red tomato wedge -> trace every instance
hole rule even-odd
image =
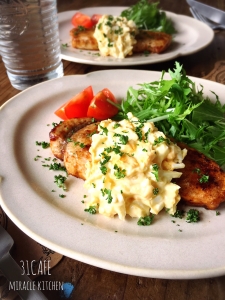
[[[67,120],[68,119],[65,113],[65,104],[64,104],[54,112],[56,116],[57,116],[63,120]]]
[[[112,104],[107,101],[109,98],[112,102],[117,103],[117,102],[114,96],[111,92],[111,91],[106,88],[96,94],[92,100],[88,109],[87,114],[88,117],[92,117],[98,120],[103,120],[112,117],[118,113],[118,108],[116,107]]]
[[[55,112],[56,115],[64,120],[78,117],[79,118],[86,117],[87,115],[88,108],[94,96],[93,94],[93,90],[91,86],[88,86],[88,87],[76,95],[71,99],[64,104],[57,110]]]
[[[95,25],[97,24],[99,20],[102,16],[103,15],[97,14],[93,14],[91,18],[92,23]]]
[[[86,28],[90,28],[94,26],[94,24],[90,17],[89,16],[84,14],[80,12],[78,12],[73,15],[75,16],[73,16],[71,21],[73,26],[76,28],[79,26],[85,27]]]

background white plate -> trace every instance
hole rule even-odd
[[[149,64],[165,61],[178,57],[194,53],[206,47],[213,40],[214,34],[213,30],[203,23],[193,18],[187,16],[174,14],[170,12],[166,12],[167,15],[173,22],[177,32],[174,36],[173,41],[169,49],[163,53],[159,54],[151,54],[147,56],[143,54],[136,54],[130,57],[126,57],[125,59],[119,59],[111,57],[101,57],[97,55],[98,51],[81,50],[72,48],[71,43],[71,38],[69,34],[70,31],[73,27],[71,20],[76,11],[67,11],[58,14],[59,28],[59,32],[61,47],[61,57],[66,60],[85,64],[109,66],[123,66]],[[127,7],[95,7],[91,8],[86,8],[78,10],[88,15],[97,14],[111,14],[117,16]],[[63,47],[66,43],[69,47]]]
[[[139,83],[149,82],[160,79],[161,72],[121,70],[119,78],[117,70],[95,72],[85,75],[68,76],[39,84],[22,92],[3,105],[0,110],[0,138],[1,142],[0,153],[1,160],[0,167],[0,174],[2,178],[0,204],[15,224],[33,239],[55,251],[88,264],[123,273],[148,277],[176,279],[209,277],[225,274],[225,206],[221,205],[219,209],[221,214],[217,217],[215,211],[208,211],[201,208],[201,222],[188,224],[185,220],[175,219],[176,223],[171,223],[172,217],[163,212],[158,215],[151,226],[144,227],[136,225],[137,219],[127,218],[125,222],[116,218],[112,219],[99,215],[94,215],[84,212],[83,195],[87,193],[83,187],[83,181],[72,177],[67,180],[68,191],[65,198],[60,198],[59,194],[64,192],[54,184],[55,172],[43,167],[41,161],[52,155],[50,149],[46,149],[36,146],[36,141],[47,141],[52,122],[60,122],[53,113],[58,107],[87,86],[92,85],[95,93],[106,87],[104,82],[105,78],[109,78],[107,86],[119,100],[125,97],[128,86],[134,86]],[[206,93],[211,95],[210,90],[215,91],[224,103],[225,86],[211,81],[189,77],[194,81],[203,85]],[[38,155],[43,156],[37,162],[33,159]],[[53,188],[57,192],[51,192]]]

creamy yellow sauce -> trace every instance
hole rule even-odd
[[[117,17],[110,15],[103,15],[99,20],[97,24],[95,29],[94,36],[97,40],[99,51],[102,56],[112,56],[118,58],[124,58],[129,55],[132,55],[133,46],[136,42],[135,36],[138,30],[134,22],[131,20],[128,21],[125,17]]]
[[[88,190],[91,200],[87,203],[87,207],[93,207],[101,214],[111,217],[118,215],[120,219],[124,219],[126,215],[138,218],[148,216],[150,213],[157,214],[164,208],[168,209],[170,214],[174,214],[176,210],[176,206],[180,199],[179,190],[179,186],[170,181],[174,178],[179,178],[182,173],[173,170],[184,168],[183,159],[187,153],[186,149],[182,150],[172,142],[150,122],[142,123],[129,112],[128,119],[116,122],[109,119],[101,122],[98,128],[100,131],[92,136],[92,144],[90,148],[91,160],[87,165],[85,186]]]

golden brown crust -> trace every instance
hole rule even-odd
[[[71,137],[73,133],[77,131],[87,125],[91,123],[92,123],[92,118],[73,118],[75,119],[71,119],[61,122],[51,130],[49,134],[50,142],[50,147],[52,152],[54,156],[61,160],[63,160],[65,148],[67,144],[67,139]]]
[[[98,123],[95,123],[88,125],[74,133],[71,137],[70,139],[71,141],[67,143],[64,156],[64,163],[67,170],[67,173],[73,176],[83,179],[85,179],[86,167],[86,163],[91,160],[91,155],[89,151],[90,145],[91,147],[92,138],[92,134],[96,133],[98,128]]]
[[[133,47],[133,53],[142,53],[146,51],[153,53],[161,53],[167,49],[171,43],[172,39],[171,35],[161,32],[157,32],[146,30],[141,30],[136,37],[137,43]],[[88,50],[98,50],[98,45],[97,40],[93,37],[94,32],[94,28],[82,30],[77,29],[73,28],[70,32],[72,39],[72,47],[79,49]]]
[[[185,146],[188,150],[187,155],[184,160],[185,167],[182,171],[182,176],[174,181],[181,187],[180,193],[183,203],[194,206],[204,207],[208,209],[216,209],[221,203],[225,201],[225,173],[215,162],[208,158],[203,154],[194,149]],[[208,182],[199,182],[203,175],[209,176]]]
[[[147,30],[143,30],[139,32],[139,33],[136,37],[137,43],[134,45],[133,50],[134,53],[139,53],[143,52],[148,51],[151,53],[161,53],[167,49],[171,43],[172,39],[172,36],[162,32],[156,32]]]
[[[78,29],[75,28],[70,31],[70,34],[72,38],[72,47],[74,48],[86,50],[98,50],[98,45],[97,41],[94,37],[93,35],[94,33],[94,29],[86,29],[81,31]]]

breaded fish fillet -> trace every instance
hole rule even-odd
[[[142,53],[148,51],[151,53],[160,53],[166,50],[170,45],[172,40],[172,36],[168,34],[161,32],[157,32],[146,30],[140,30],[136,37],[137,43],[133,47],[133,53]],[[74,48],[88,50],[98,50],[98,45],[97,40],[93,37],[94,32],[94,28],[81,30],[74,28],[70,32],[72,39],[72,47]]]
[[[225,201],[225,174],[218,165],[203,154],[194,149],[190,148],[186,145],[178,143],[179,147],[188,149],[187,155],[184,159],[185,168],[182,171],[182,175],[179,179],[175,179],[174,182],[180,186],[180,195],[184,203],[188,205],[203,207],[210,209],[216,209],[221,203]],[[67,121],[65,121],[57,128],[50,133],[50,142],[54,144],[51,147],[56,158],[60,152],[61,157],[64,157],[64,163],[69,174],[85,180],[86,168],[86,164],[91,158],[89,151],[92,140],[92,135],[97,132],[98,123],[93,123],[85,126],[85,122],[92,122],[89,118],[83,119],[74,119],[71,123]],[[69,134],[70,138],[68,143],[67,136],[67,131],[75,133]],[[75,123],[75,129],[72,128],[72,122]],[[68,124],[71,126],[69,130],[66,130]],[[78,123],[81,129],[78,129]]]
[[[189,205],[194,206],[204,207],[208,209],[216,209],[221,203],[225,201],[225,172],[221,169],[217,163],[208,158],[203,154],[194,149],[185,146],[188,151],[186,156],[183,161],[186,167],[182,171],[182,176],[174,181],[180,186],[180,194],[182,201]]]
[[[91,145],[92,139],[92,135],[97,132],[98,127],[98,123],[93,123],[89,125],[88,125],[74,133],[70,138],[70,141],[67,143],[64,154],[64,163],[67,170],[67,173],[71,175],[85,180],[86,168],[86,163],[91,160],[91,155],[89,151],[89,149]]]

